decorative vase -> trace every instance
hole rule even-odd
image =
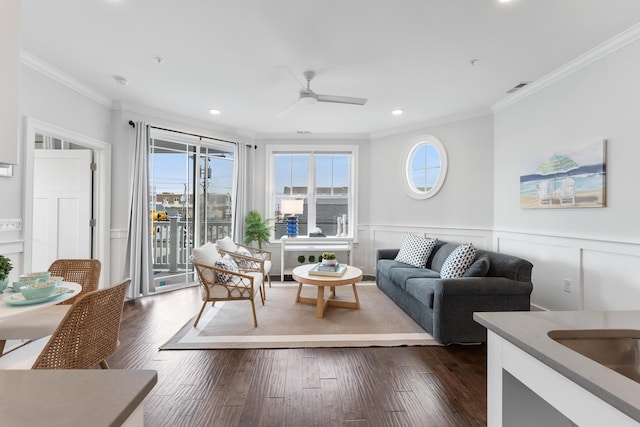
[[[348,230],[347,219],[347,215],[345,214],[343,214],[342,219],[342,230],[341,236],[344,237],[348,236]]]
[[[324,259],[322,259],[322,265],[332,266],[336,264],[337,262],[337,260],[335,259],[330,260]]]

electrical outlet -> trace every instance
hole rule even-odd
[[[564,279],[564,292],[569,293],[571,293],[571,280],[569,279]]]

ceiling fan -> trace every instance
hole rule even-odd
[[[351,97],[345,96],[319,94],[315,93],[310,87],[310,82],[315,76],[315,71],[305,71],[303,75],[306,81],[306,86],[299,81],[288,68],[284,67],[295,79],[302,87],[299,92],[299,96],[297,100],[279,113],[279,117],[287,114],[301,105],[311,105],[320,102],[334,103],[356,105],[363,105],[367,102],[366,98]]]

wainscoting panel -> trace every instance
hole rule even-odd
[[[579,260],[580,254],[579,250],[569,245],[564,241],[550,240],[546,242],[529,241],[521,236],[509,237],[502,236],[497,238],[497,247],[499,252],[520,257],[528,260],[533,264],[532,281],[534,286],[531,298],[531,303],[538,308],[554,310],[580,310],[582,303],[582,296],[580,282]],[[565,283],[568,279],[568,287],[565,291]]]
[[[584,276],[584,309],[589,310],[640,310],[640,281],[638,275],[640,271],[640,258],[636,255],[615,253],[593,250],[584,250],[582,256]]]
[[[516,255],[529,260],[533,265],[533,284],[532,305],[548,310],[617,310],[640,309],[640,281],[637,276],[640,269],[640,244],[636,243],[596,240],[505,231],[494,231],[494,246],[499,252]]]
[[[110,277],[112,282],[115,283],[124,278],[124,267],[126,259],[127,231],[126,229],[112,229],[110,232]]]
[[[365,255],[368,261],[367,270],[375,274],[375,268],[376,254],[378,249],[392,248],[400,248],[407,233],[412,233],[450,242],[471,243],[477,248],[491,250],[492,238],[491,230],[477,229],[449,228],[423,227],[411,226],[387,226],[371,225],[359,227],[359,237],[362,236],[359,249],[359,255]]]

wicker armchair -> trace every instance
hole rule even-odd
[[[261,283],[263,296],[266,298],[265,285],[266,281],[271,288],[271,280],[270,271],[272,263],[271,258],[272,254],[271,251],[233,242],[231,248],[229,244],[225,245],[219,240],[216,245],[218,252],[222,255],[227,254],[233,258],[242,272],[260,272],[263,276],[262,285]]]
[[[211,302],[213,307],[217,301],[228,301],[247,300],[251,302],[254,324],[255,328],[258,326],[254,300],[257,288],[261,295],[262,304],[264,305],[264,296],[262,292],[262,281],[263,277],[262,272],[237,272],[213,266],[206,265],[194,261],[193,264],[198,275],[203,303],[194,323],[194,327],[196,327],[208,302]]]
[[[98,365],[105,369],[109,368],[105,359],[116,351],[124,301],[127,289],[130,284],[131,280],[127,279],[111,287],[87,293],[74,302],[67,314],[55,331],[33,365],[31,369],[91,369]]]
[[[52,334],[67,313],[72,303],[82,295],[98,289],[99,279],[101,268],[101,261],[94,259],[60,259],[53,262],[49,268],[52,275],[63,277],[65,281],[79,283],[83,289],[74,297],[54,306],[49,306],[12,317],[0,323],[0,357],[3,352],[7,340],[14,339],[39,339]]]

